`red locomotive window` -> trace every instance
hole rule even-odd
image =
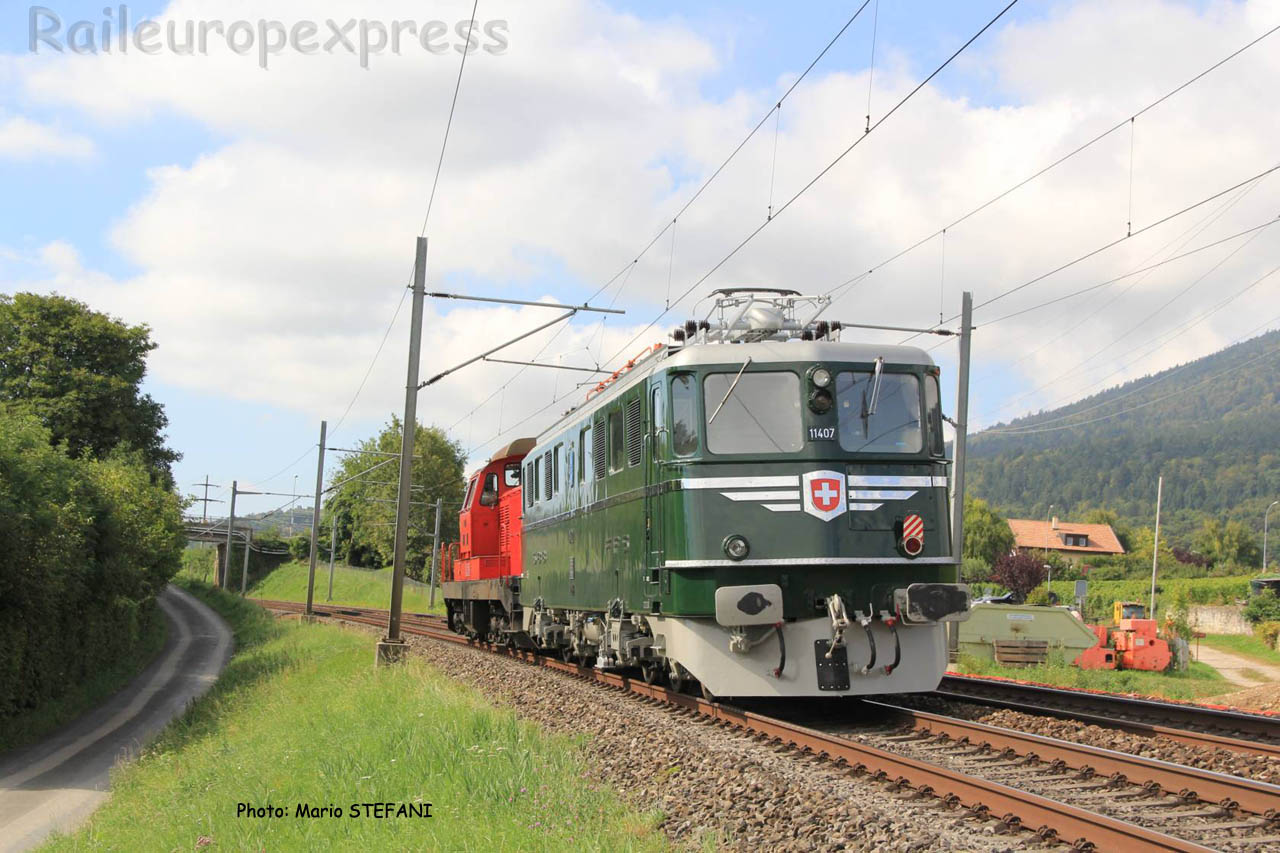
[[[480,505],[488,507],[495,506],[498,501],[498,477],[496,473],[486,473],[483,489],[480,494]]]

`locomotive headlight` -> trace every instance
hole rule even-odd
[[[827,369],[819,367],[813,370],[810,377],[814,386],[818,388],[827,388],[831,382],[831,374]]]
[[[729,558],[736,561],[746,558],[750,552],[750,547],[748,542],[742,535],[734,534],[725,538],[723,545],[724,551]]]
[[[809,397],[809,407],[815,413],[821,415],[825,414],[830,411],[833,405],[833,398],[830,392],[825,389],[819,388],[811,393]]]

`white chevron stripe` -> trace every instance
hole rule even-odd
[[[851,490],[848,496],[852,499],[887,500],[905,500],[910,498],[917,494],[916,490],[905,491],[891,490]]]
[[[789,512],[800,511],[801,507],[800,503],[767,503],[762,505],[768,509],[775,512]]]
[[[757,491],[735,492],[720,492],[723,496],[735,501],[759,501],[763,500],[776,501],[798,501],[801,493],[797,490],[789,490],[787,491]]]
[[[873,511],[884,505],[881,503],[858,503],[852,502],[848,505],[849,511]]]
[[[703,489],[738,488],[795,487],[799,486],[799,476],[761,476],[759,477],[724,477],[688,478],[680,480],[681,488],[686,490]]]
[[[948,485],[946,477],[879,475],[849,475],[847,479],[850,487],[925,487],[944,487]]]

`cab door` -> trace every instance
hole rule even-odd
[[[646,438],[647,451],[645,455],[645,548],[646,558],[643,608],[652,613],[654,603],[660,599],[660,586],[665,558],[665,540],[664,507],[666,502],[663,488],[664,476],[664,462],[669,456],[669,434],[665,391],[662,373],[649,379],[649,415]]]

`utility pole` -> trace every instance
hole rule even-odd
[[[220,576],[216,585],[225,589],[228,583],[231,557],[232,540],[235,516],[235,506],[237,491],[237,481],[233,480],[229,508],[228,526],[226,544],[226,552]]]
[[[963,581],[964,511],[966,450],[972,320],[972,293],[965,290],[962,294],[962,303],[959,359],[957,375],[957,399],[956,418],[951,422],[955,430],[951,529],[952,535],[952,554],[956,562],[956,581]],[[947,623],[946,631],[949,658],[954,659],[958,656],[958,624]]]
[[[314,581],[317,563],[318,533],[323,487],[324,464],[326,444],[327,421],[322,420],[320,428],[317,469],[314,501],[312,517],[310,544],[308,584],[305,615],[309,617],[313,615],[313,603]]]
[[[435,498],[435,533],[431,535],[431,575],[428,579],[431,583],[431,600],[428,607],[435,607],[435,585],[440,573],[440,509],[443,505],[445,498]],[[1263,539],[1263,551],[1265,551],[1265,539]]]
[[[334,577],[336,546],[336,511],[331,511],[331,531],[329,561],[329,576],[328,591],[326,601],[332,601]]]
[[[1269,514],[1272,508],[1280,504],[1280,499],[1271,503],[1264,514],[1264,533],[1263,562],[1262,566],[1264,573],[1268,567],[1268,532]]]
[[[240,593],[243,598],[246,594],[247,578],[247,573],[252,540],[252,528],[248,528],[246,534],[244,560],[243,561]]]
[[[400,662],[407,645],[401,638],[400,629],[412,479],[412,469],[416,431],[416,402],[419,389],[419,370],[423,305],[425,294],[425,270],[428,242],[426,237],[419,236],[416,240],[409,345],[404,408],[393,555],[393,574],[389,618],[387,634],[377,646],[376,660],[379,665]]]
[[[203,486],[203,497],[193,499],[202,502],[202,523],[207,523],[207,505],[211,502],[221,502],[220,500],[208,498],[208,492],[209,488],[222,488],[217,484],[210,484],[208,474],[202,483],[195,483],[194,486]]]
[[[955,430],[952,517],[952,551],[958,566],[963,564],[966,444],[969,386],[971,335],[972,329],[972,294],[966,291],[962,295],[962,318],[959,346],[959,354],[956,419],[952,422]]]
[[[1148,618],[1156,619],[1155,606],[1155,598],[1158,561],[1159,534],[1162,494],[1162,485],[1163,479],[1162,474],[1158,479],[1157,501],[1153,551],[1153,565]]]
[[[1048,552],[1054,529],[1053,516],[1055,505],[1050,504],[1048,511],[1045,545],[1043,553],[1043,564],[1047,571],[1047,591],[1051,592],[1051,567],[1048,561]]]

